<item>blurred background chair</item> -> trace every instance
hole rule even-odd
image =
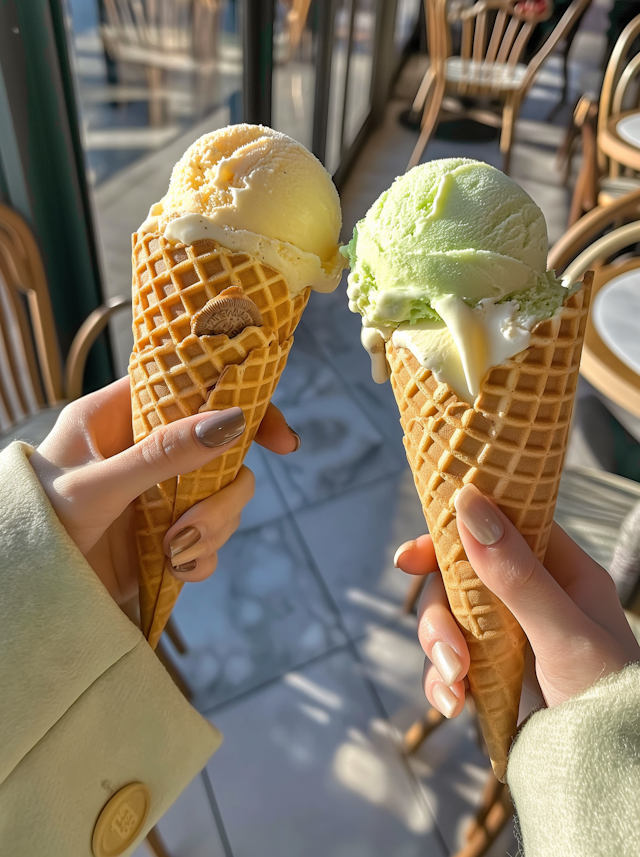
[[[545,60],[559,43],[573,31],[592,0],[574,0],[541,47],[526,65],[521,60],[536,25],[551,15],[551,4],[546,4],[544,14],[527,15],[518,11],[519,5],[515,0],[480,0],[470,7],[461,3],[448,4],[446,0],[425,0],[425,5],[430,62],[411,109],[416,113],[422,113],[420,134],[407,168],[417,165],[439,122],[447,118],[466,118],[501,129],[500,146],[504,161],[503,169],[508,172],[515,123],[523,100]],[[452,27],[460,28],[460,49],[454,53]]]
[[[615,45],[607,66],[599,99],[594,94],[585,94],[579,99],[567,137],[560,153],[560,159],[565,165],[565,183],[569,178],[572,157],[578,138],[582,145],[582,163],[575,183],[569,220],[570,226],[596,205],[606,205],[640,187],[640,88],[637,83],[640,70],[640,54],[630,55],[640,34],[640,15],[637,15],[624,29]],[[620,121],[624,130],[621,137],[619,129]]]
[[[126,63],[144,67],[150,92],[149,101],[149,119],[151,125],[161,125],[166,119],[165,73],[171,71],[186,72],[196,79],[196,100],[201,112],[207,103],[207,92],[216,69],[219,20],[223,5],[222,0],[103,0],[103,22],[100,27],[100,33],[107,56],[114,64]]]
[[[81,395],[86,360],[91,347],[117,310],[130,306],[130,298],[114,297],[91,313],[76,334],[63,369],[58,345],[49,293],[39,249],[28,226],[19,214],[7,206],[0,205],[0,447],[6,446],[15,435],[37,444],[48,434],[65,403]]]
[[[614,47],[605,72],[600,98],[598,114],[598,162],[603,175],[607,175],[612,179],[618,178],[625,167],[634,172],[640,168],[640,135],[625,133],[620,137],[619,123],[624,119],[628,120],[635,115],[639,116],[640,92],[638,87],[637,78],[640,71],[640,54],[631,55],[636,48],[636,42],[640,33],[640,14],[624,28]]]

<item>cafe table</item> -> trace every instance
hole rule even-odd
[[[581,368],[581,373],[592,385],[616,404],[640,419],[640,270],[637,258],[621,265],[619,271],[605,282],[595,280],[590,317],[587,324]]]
[[[636,110],[613,115],[608,121],[606,125],[598,134],[597,140],[599,149],[614,161],[633,170],[640,171],[640,111]]]

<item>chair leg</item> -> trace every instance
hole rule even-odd
[[[503,172],[508,175],[510,168],[511,152],[513,140],[514,127],[519,104],[515,100],[506,102],[503,110],[502,123],[502,131],[500,141],[500,149],[503,155]]]
[[[182,655],[187,653],[187,645],[172,616],[170,616],[164,628],[164,633],[167,635],[177,652]]]
[[[416,721],[406,732],[403,740],[404,750],[407,755],[413,754],[422,744],[446,719],[437,709],[431,708],[423,719]]]
[[[467,832],[466,838],[469,840],[473,834],[474,826],[484,826],[487,818],[491,809],[500,798],[506,786],[496,778],[492,771],[490,771],[483,793],[481,805],[475,817]]]
[[[434,71],[431,84],[425,102],[425,106],[421,123],[421,131],[405,172],[409,170],[418,164],[437,124],[445,88],[444,72]]]
[[[410,614],[415,611],[419,598],[426,581],[426,576],[418,575],[412,580],[404,601],[402,609],[403,613]]]
[[[424,107],[433,79],[433,72],[432,68],[428,68],[424,75],[412,105],[411,109],[413,113],[421,113]]]
[[[150,850],[153,857],[171,857],[165,846],[163,841],[156,827],[153,827],[149,832],[146,839],[146,843],[148,850]]]
[[[474,820],[472,831],[467,843],[454,857],[483,857],[505,827],[513,815],[513,807],[506,787],[501,793],[496,801],[487,813],[484,824],[477,826]]]

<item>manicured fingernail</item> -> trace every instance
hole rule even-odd
[[[196,568],[197,564],[197,560],[193,560],[189,562],[182,565],[174,566],[174,571],[181,573],[187,573],[192,571]]]
[[[438,682],[432,686],[432,695],[435,706],[448,720],[452,715],[458,702],[457,698],[451,689],[442,683]]]
[[[446,686],[456,681],[460,673],[462,666],[461,662],[455,651],[448,644],[439,641],[434,644],[431,650],[430,660],[437,670]]]
[[[180,531],[171,541],[169,545],[169,554],[172,559],[177,555],[196,544],[201,539],[201,533],[197,528],[190,526]]]
[[[501,539],[504,533],[503,523],[495,508],[474,485],[468,484],[460,490],[454,501],[457,514],[469,531],[480,544],[487,546],[493,545]]]
[[[287,427],[296,440],[296,446],[293,452],[295,452],[299,450],[302,442],[300,436],[292,429],[290,425],[287,424]]]
[[[402,544],[397,550],[394,556],[393,562],[395,567],[400,568],[399,563],[400,559],[404,553],[415,548],[416,544],[416,540],[411,540]]]
[[[225,444],[238,437],[245,431],[246,423],[243,411],[238,407],[235,407],[216,412],[207,418],[197,423],[194,430],[195,435],[200,444],[208,448],[214,448]]]

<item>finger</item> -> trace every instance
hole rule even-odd
[[[436,668],[427,661],[423,676],[423,688],[429,703],[449,719],[458,716],[464,708],[465,692],[464,682],[457,682],[450,686],[444,683]]]
[[[38,447],[39,452],[54,464],[66,467],[79,466],[89,461],[112,456],[124,450],[133,443],[131,420],[131,401],[129,380],[126,376],[101,389],[68,404],[61,412],[52,431]]]
[[[300,448],[301,440],[298,434],[288,425],[282,412],[272,404],[269,404],[265,415],[257,432],[255,439],[258,444],[278,454],[283,455],[296,451]]]
[[[394,557],[394,566],[407,573],[415,575],[426,575],[438,570],[438,566],[435,551],[431,537],[427,535],[422,535],[416,539],[405,542],[398,548]]]
[[[181,575],[188,572],[190,581],[195,579],[192,573],[197,571],[200,576],[203,568],[201,563],[216,555],[219,550],[231,537],[239,527],[241,519],[240,513],[208,537],[200,539],[190,547],[169,557],[169,563],[177,579],[185,579]],[[213,572],[215,565],[208,573],[196,579],[203,579]]]
[[[219,531],[226,530],[230,521],[239,520],[241,512],[255,494],[255,479],[253,473],[243,465],[234,481],[216,493],[196,504],[183,514],[167,532],[164,538],[164,549],[167,556],[176,557],[178,553],[191,550],[198,542],[216,538]]]
[[[562,587],[585,614],[626,645],[634,643],[635,639],[624,614],[613,580],[608,572],[580,548],[557,524],[553,524],[545,561],[545,566]]]
[[[89,466],[63,473],[54,481],[54,489],[62,501],[67,495],[77,507],[84,503],[94,505],[99,501],[101,517],[115,518],[137,497],[149,488],[170,478],[196,470],[228,451],[244,432],[246,427],[244,415],[240,408],[235,408],[191,416],[158,428],[143,440],[117,455]]]
[[[173,568],[167,557],[166,566],[172,576],[181,582],[186,583],[195,583],[204,581],[212,575],[216,569],[218,560],[218,556],[216,552],[211,552],[204,556],[200,557],[197,561],[192,561],[189,563],[185,563],[177,568]]]
[[[428,578],[418,605],[418,637],[424,652],[437,669],[443,681],[447,684],[462,680],[468,672],[470,661],[469,652],[462,633],[451,612],[441,575],[437,572]]]
[[[471,483],[459,490],[455,500],[459,533],[469,561],[480,579],[511,611],[529,639],[537,657],[548,655],[552,657],[567,646],[568,639],[582,640],[589,639],[593,624],[537,559],[524,539],[505,515]]]

